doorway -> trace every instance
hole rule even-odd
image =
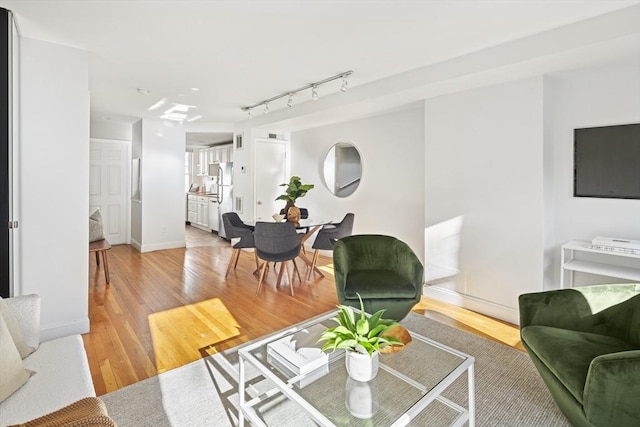
[[[102,216],[105,237],[112,245],[129,243],[130,237],[130,229],[129,225],[130,217],[129,199],[130,143],[126,141],[91,139],[90,148],[89,208],[99,208]]]
[[[256,150],[255,157],[256,161],[255,174],[255,217],[256,221],[271,221],[273,214],[279,213],[280,209],[284,206],[283,202],[274,200],[285,190],[279,185],[288,181],[286,177],[288,173],[287,156],[287,141],[277,140],[258,139],[256,142]]]

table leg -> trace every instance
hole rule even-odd
[[[244,415],[243,406],[245,402],[245,367],[243,358],[239,356],[239,382],[238,386],[239,394],[239,405],[238,418],[239,426],[242,427],[245,425],[245,420]]]
[[[475,390],[474,367],[473,363],[468,369],[468,388],[469,398],[468,396],[469,404],[469,416],[468,423],[469,427],[475,427]]]
[[[104,264],[105,279],[107,284],[110,284],[110,276],[108,262],[108,257],[106,249],[100,252],[102,252],[102,256]]]

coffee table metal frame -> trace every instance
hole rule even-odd
[[[266,426],[253,407],[264,400],[280,393],[298,404],[320,425],[329,427],[336,426],[331,421],[295,391],[293,385],[301,376],[294,377],[285,382],[276,375],[261,361],[252,355],[251,351],[266,345],[271,342],[336,316],[337,310],[315,317],[305,322],[271,335],[248,345],[238,350],[239,356],[239,425],[244,427],[245,417],[255,426]],[[390,427],[405,426],[436,399],[460,414],[452,426],[461,426],[468,421],[469,427],[475,427],[475,400],[474,357],[461,352],[415,333],[409,331],[413,338],[453,354],[464,359],[458,366],[441,380],[435,387],[428,389],[402,373],[380,362],[379,366],[410,384],[423,391],[424,396],[396,420]],[[276,387],[250,400],[246,400],[246,368],[245,363],[249,363],[259,371],[260,375],[273,383]],[[466,371],[468,379],[468,409],[461,406],[441,396],[443,391]]]

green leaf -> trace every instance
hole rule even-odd
[[[356,329],[358,334],[361,335],[366,335],[369,331],[369,324],[366,318],[360,318],[362,319],[358,320]]]
[[[355,347],[357,345],[357,341],[355,339],[351,339],[349,340],[345,340],[339,343],[336,347],[337,348],[347,349],[351,349]]]
[[[380,335],[381,333],[387,329],[387,326],[383,325],[378,325],[370,331],[369,330],[368,337],[376,337]]]

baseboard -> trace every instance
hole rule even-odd
[[[429,297],[452,304],[495,318],[503,320],[519,326],[519,311],[516,309],[478,298],[435,286],[424,285],[423,288],[423,295]]]
[[[139,242],[133,238],[131,238],[130,244],[137,250],[141,252],[141,250],[142,246],[140,242]]]
[[[40,330],[40,341],[42,342],[61,337],[77,334],[84,334],[90,332],[90,322],[88,317],[84,319],[61,323],[51,324],[53,325],[47,325]]]
[[[183,241],[165,242],[150,244],[143,244],[138,250],[143,253],[148,252],[169,249],[182,248],[186,247],[186,240],[181,240]]]

